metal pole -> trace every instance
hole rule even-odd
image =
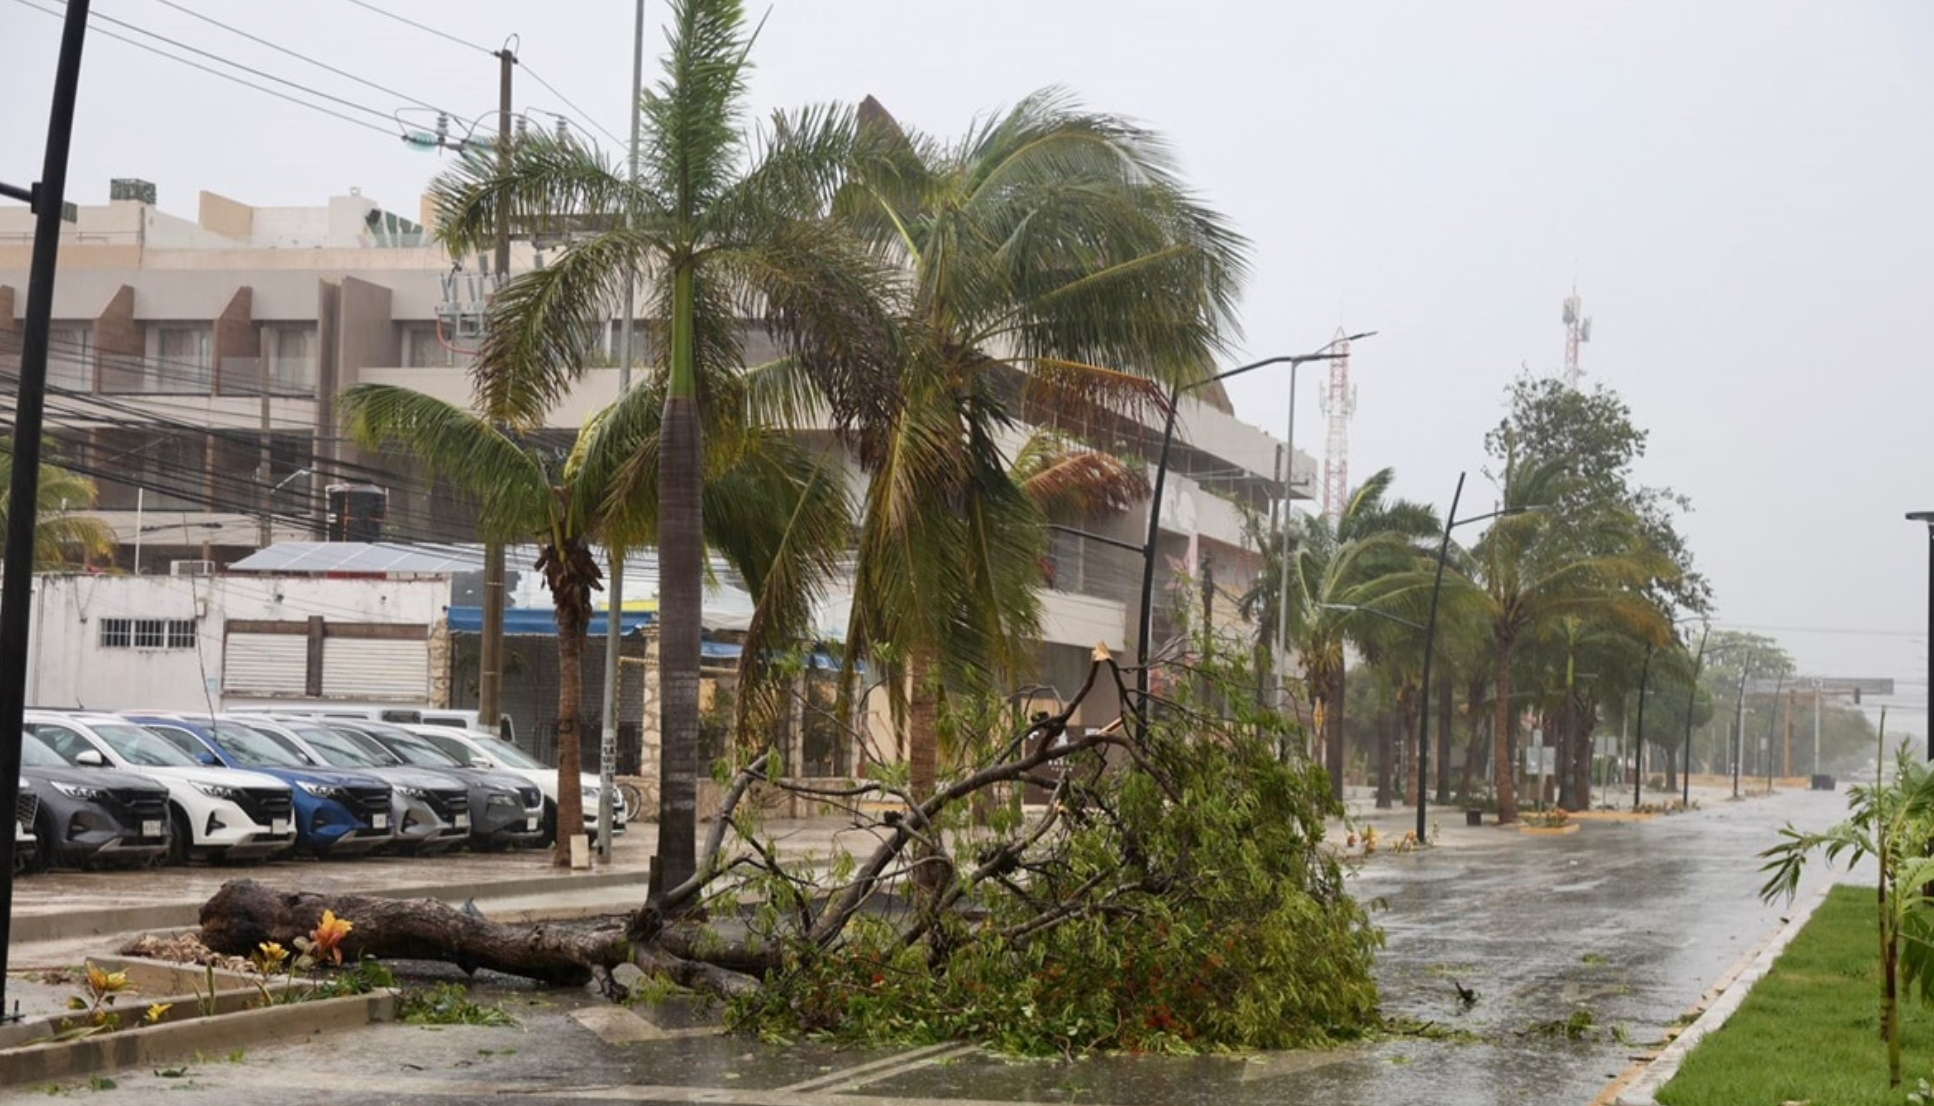
[[[1646,699],[1650,664],[1654,654],[1654,646],[1648,642],[1641,675],[1636,726],[1632,747],[1634,780],[1633,785],[1633,811],[1637,811],[1642,804],[1641,790],[1643,775],[1642,757],[1644,741],[1644,723]]]
[[[1764,752],[1764,763],[1768,794],[1772,795],[1774,776],[1774,744],[1778,730],[1780,697],[1783,691],[1783,683],[1785,672],[1780,672],[1776,680],[1776,689],[1772,698],[1769,702],[1769,726]]]
[[[1416,837],[1420,844],[1427,843],[1427,804],[1425,782],[1429,764],[1429,696],[1434,640],[1442,581],[1445,569],[1450,535],[1467,473],[1460,472],[1449,510],[1446,514],[1425,630],[1424,649],[1420,687],[1420,700],[1426,705],[1420,713],[1418,733],[1419,785],[1416,822]]]
[[[1689,686],[1686,716],[1686,736],[1681,752],[1682,807],[1689,810],[1690,747],[1693,730],[1693,715],[1709,630],[1709,622],[1703,628],[1692,676]]]
[[[506,581],[506,549],[501,539],[486,539],[480,639],[479,724],[486,729],[497,730],[501,714],[503,633]],[[507,170],[510,162],[513,75],[516,56],[507,46],[496,53],[500,62],[500,93],[497,153],[499,170]],[[510,266],[510,233],[508,204],[500,203],[495,248],[495,279],[501,286]]]
[[[0,572],[0,793],[10,810],[18,795],[21,760],[20,748],[32,598],[33,567],[49,333],[67,172],[89,0],[69,0],[57,61],[42,172],[31,193],[35,224],[16,404],[8,518],[4,543],[4,572]],[[13,826],[0,831],[0,1023],[8,1020],[5,1003],[6,969],[10,942],[15,851]]]
[[[1297,379],[1300,362],[1291,362],[1283,484],[1283,501],[1279,551],[1280,571],[1276,634],[1275,638],[1279,710],[1287,712],[1290,702],[1288,687],[1288,617],[1292,543],[1290,526],[1293,515],[1292,507],[1294,490],[1295,450],[1294,441]],[[1323,740],[1319,733],[1317,741]]]
[[[1822,693],[1821,682],[1817,677],[1813,682],[1813,737],[1812,776],[1821,774],[1820,748],[1821,726],[1821,701]]]
[[[1160,514],[1175,422],[1182,388],[1173,385],[1169,393],[1162,440],[1150,501],[1147,537],[1144,545],[1138,628],[1138,667],[1136,681],[1137,701],[1132,708],[1145,728],[1148,716],[1147,705],[1150,677],[1152,638],[1152,595],[1159,534]]]
[[[1733,798],[1737,800],[1740,796],[1741,763],[1743,752],[1744,702],[1744,691],[1750,667],[1750,658],[1743,660],[1736,703],[1735,732],[1732,769]]]
[[[614,839],[615,765],[619,719],[620,656],[622,651],[623,573],[623,550],[615,545],[610,550],[611,573],[608,583],[607,645],[603,677],[604,683],[601,706],[603,721],[600,740],[600,784],[597,817],[597,853],[600,859],[609,861]],[[634,189],[637,183],[640,133],[638,94],[642,84],[645,1],[636,0],[635,8],[632,82],[627,110],[631,120],[628,157],[628,181]],[[634,351],[633,347],[636,281],[636,267],[629,269],[621,323],[618,392],[620,399],[629,391]],[[628,198],[626,208],[627,225],[632,220],[632,204]]]

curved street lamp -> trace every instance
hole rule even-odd
[[[1152,597],[1162,500],[1180,398],[1185,392],[1271,365],[1288,363],[1291,367],[1291,386],[1292,418],[1296,371],[1302,363],[1340,358],[1345,354],[1330,352],[1335,345],[1372,336],[1376,331],[1368,331],[1336,339],[1311,353],[1270,357],[1221,372],[1190,384],[1172,386],[1167,399],[1162,440],[1151,496],[1147,537],[1142,549],[1143,567],[1139,604],[1138,631],[1139,665],[1136,686],[1136,714],[1146,720],[1152,638]],[[1284,484],[1284,542],[1287,549],[1287,527],[1291,481],[1294,468],[1293,425],[1292,421]],[[1279,595],[1279,606],[1286,597]]]
[[[1928,669],[1930,680],[1929,687],[1934,687],[1934,511],[1918,511],[1905,514],[1906,520],[1926,523],[1930,540],[1929,565],[1929,587],[1927,603],[1927,617],[1929,632]],[[1934,762],[1934,721],[1931,721],[1927,728],[1927,759]],[[1930,707],[1929,718],[1934,720],[1934,707]]]

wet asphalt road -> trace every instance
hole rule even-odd
[[[101,1105],[165,1102],[231,1103],[566,1102],[895,1103],[1057,1102],[1143,1104],[1587,1103],[1778,924],[1783,908],[1758,903],[1755,854],[1786,820],[1816,829],[1844,816],[1845,794],[1790,792],[1643,823],[1591,823],[1569,837],[1534,837],[1497,829],[1456,832],[1454,846],[1403,856],[1379,855],[1361,866],[1353,884],[1388,935],[1378,968],[1387,1011],[1469,1033],[1461,1040],[1396,1039],[1324,1052],[1184,1059],[1129,1057],[1074,1062],[1012,1061],[956,1048],[872,1053],[766,1045],[686,1027],[667,1012],[610,1007],[590,995],[508,991],[520,1028],[382,1026],[248,1052],[237,1062],[209,1056],[172,1075],[120,1072],[114,1089],[78,1091]],[[1580,1040],[1539,1031],[1583,1011],[1595,1027]],[[1477,1005],[1462,1012],[1451,981],[1477,991]]]

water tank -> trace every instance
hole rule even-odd
[[[328,539],[332,541],[373,542],[381,540],[387,505],[387,492],[384,488],[369,484],[331,484],[326,489],[328,510],[327,525]]]

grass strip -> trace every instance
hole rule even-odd
[[[1842,1106],[1901,1106],[1918,1077],[1934,1078],[1934,1013],[1902,995],[1904,1088],[1888,1088],[1885,1045],[1880,1034],[1880,975],[1876,892],[1872,886],[1843,885],[1834,887],[1806,925],[1729,1020],[1694,1046],[1677,1074],[1656,1096],[1664,1106],[1734,1106],[1804,1102]]]

